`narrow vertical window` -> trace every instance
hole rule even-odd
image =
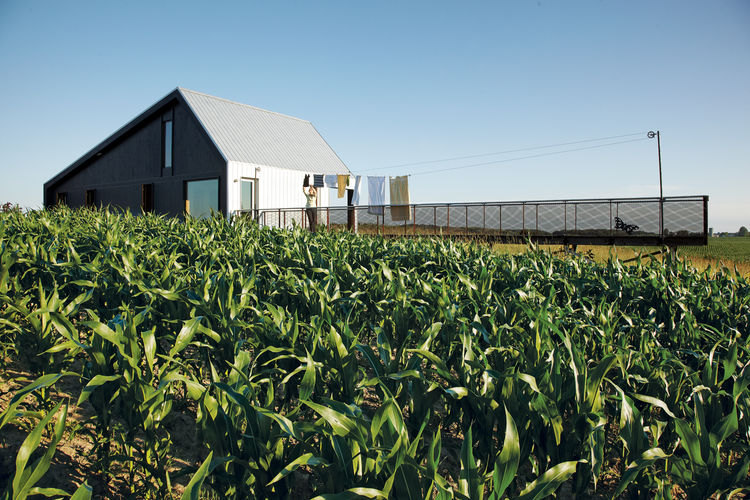
[[[56,197],[56,201],[58,205],[67,205],[67,192],[58,192]]]
[[[95,207],[96,199],[96,191],[92,189],[93,190],[87,190],[86,193],[86,207],[91,208]]]
[[[163,146],[162,157],[162,168],[167,169],[172,168],[173,162],[173,122],[171,119],[167,119],[162,122],[162,142]]]

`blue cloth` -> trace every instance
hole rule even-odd
[[[356,176],[355,181],[354,191],[352,199],[352,206],[356,206],[360,204],[361,189],[361,176]]]
[[[313,186],[317,188],[320,187],[320,188],[325,187],[324,179],[324,175],[322,174],[314,174],[313,177]]]

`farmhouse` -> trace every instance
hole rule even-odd
[[[106,205],[120,206],[138,214],[141,210],[176,216],[186,213],[198,217],[205,216],[213,210],[228,216],[239,211],[256,211],[273,208],[303,206],[305,201],[301,185],[306,174],[350,174],[349,170],[310,122],[182,88],[177,88],[117,131],[46,183],[44,187],[44,206],[49,207],[61,203],[74,207]],[[328,206],[329,190],[321,189],[318,199],[319,206]]]

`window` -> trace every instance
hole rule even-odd
[[[67,205],[67,192],[58,192],[56,198],[56,203],[59,205]]]
[[[195,218],[203,218],[211,216],[211,211],[219,212],[219,179],[207,179],[209,180],[191,181],[186,183],[185,192],[185,212]]]
[[[171,169],[173,164],[173,122],[171,118],[167,118],[162,121],[162,168],[167,169]]]
[[[249,179],[243,178],[240,182],[240,192],[241,198],[240,203],[240,209],[243,211],[249,211],[255,209],[254,201],[255,197],[255,182],[253,179]]]
[[[93,208],[95,205],[96,201],[96,197],[95,195],[96,191],[92,189],[93,190],[87,190],[86,192],[86,196],[85,200],[86,204],[86,207]]]
[[[148,213],[153,212],[154,208],[153,184],[141,184],[141,208],[144,213]]]

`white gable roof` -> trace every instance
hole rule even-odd
[[[307,121],[178,87],[179,91],[227,161],[269,166],[320,174],[350,174],[349,170],[309,121]]]

